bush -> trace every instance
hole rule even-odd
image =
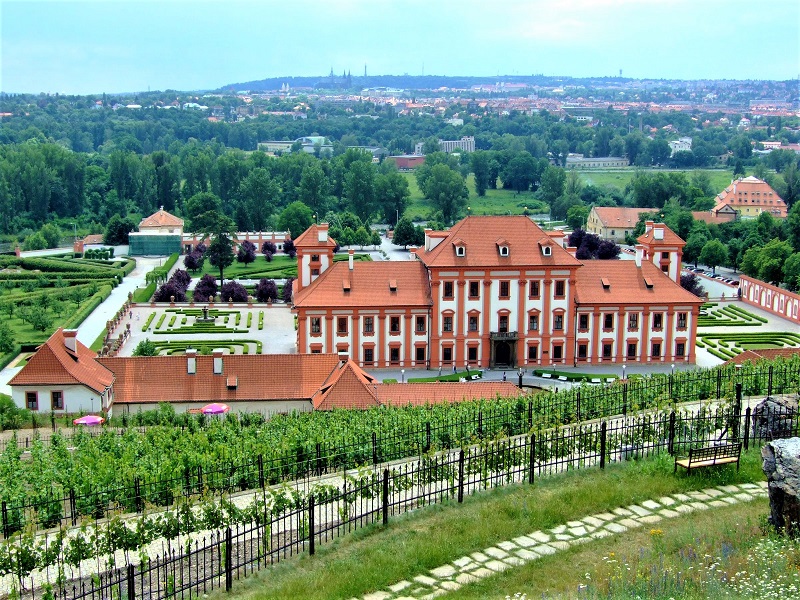
[[[221,298],[223,302],[247,302],[248,298],[247,290],[240,283],[233,281],[228,281],[222,285],[220,292]]]

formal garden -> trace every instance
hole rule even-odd
[[[87,317],[136,266],[133,260],[125,258],[113,258],[113,250],[89,253],[80,258],[70,254],[36,258],[30,257],[0,256],[0,314],[4,315],[0,323],[0,365],[5,366],[23,350],[32,350],[47,339],[58,327],[75,328]]]
[[[717,303],[706,303],[701,306],[698,322],[697,347],[705,349],[714,356],[722,360],[728,360],[749,349],[778,348],[800,346],[800,334],[789,331],[772,331],[755,329],[770,322],[767,318],[757,315],[737,304],[732,303],[721,305]],[[740,329],[736,331],[715,330],[714,328],[727,328],[729,327]]]

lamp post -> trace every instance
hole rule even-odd
[[[674,378],[675,369],[675,365],[673,362],[671,365],[671,373]]]
[[[405,383],[405,369],[401,369],[401,383]]]
[[[520,367],[518,371],[518,380],[519,378],[518,385],[519,389],[522,389],[523,385],[523,374],[524,372],[522,368]]]
[[[467,211],[469,217],[471,213],[471,207],[469,206],[467,206]]]
[[[625,376],[626,370],[626,365],[623,364],[622,367],[622,380],[625,381],[626,379],[626,374]]]
[[[77,240],[77,224],[73,222],[74,223],[70,223],[73,225],[74,233],[74,242],[78,241]]]

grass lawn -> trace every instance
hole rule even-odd
[[[582,181],[586,184],[600,187],[607,186],[612,186],[623,190],[628,183],[639,169],[633,168],[628,169],[622,169],[586,172],[580,172]],[[732,177],[732,171],[727,169],[705,170],[709,176],[712,189],[717,193],[721,192],[726,186],[730,184]],[[679,170],[687,176],[687,178],[691,178],[693,170]],[[658,172],[666,170],[661,169],[651,170],[646,171]]]
[[[529,214],[548,213],[547,206],[534,199],[534,193],[528,192],[517,194],[513,191],[501,189],[487,191],[485,196],[481,198],[475,192],[474,177],[471,173],[467,179],[466,184],[469,191],[468,205],[472,215],[515,215],[522,214],[527,206]],[[623,190],[639,169],[631,168],[600,171],[580,172],[583,183],[601,187],[612,186]],[[424,220],[430,217],[435,210],[431,202],[425,199],[418,186],[413,172],[402,173],[408,181],[410,194],[409,206],[403,215],[414,220]],[[712,189],[717,193],[731,183],[732,171],[725,169],[704,171],[709,175]],[[687,177],[691,177],[693,170],[681,170]],[[653,171],[666,171],[660,168]]]
[[[532,531],[549,529],[575,519],[667,495],[731,483],[764,480],[758,450],[743,454],[740,472],[732,466],[701,470],[689,477],[684,474],[673,475],[673,460],[667,455],[647,460],[611,465],[604,471],[592,469],[539,479],[534,486],[510,486],[466,497],[463,504],[451,503],[432,506],[410,514],[391,518],[388,527],[370,526],[318,547],[316,556],[303,555],[282,562],[234,584],[232,597],[251,600],[273,598],[349,598],[380,590],[497,543]],[[528,598],[539,597],[542,593],[573,596],[579,584],[587,582],[586,573],[597,573],[597,579],[608,566],[602,559],[613,551],[619,556],[639,556],[641,547],[649,554],[655,536],[644,529],[584,544],[466,586],[448,596],[455,598],[502,598],[525,592]],[[735,546],[730,552],[749,547],[761,534],[757,524],[768,509],[767,501],[756,501],[663,521],[663,534],[658,541],[671,551],[689,546],[704,550],[722,540]]]

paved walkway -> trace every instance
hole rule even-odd
[[[767,482],[723,486],[668,496],[593,515],[543,531],[537,531],[506,540],[420,574],[409,580],[400,581],[381,590],[365,594],[362,600],[428,600],[459,590],[462,586],[558,552],[567,550],[569,547],[658,523],[665,519],[677,518],[696,511],[702,511],[767,497]]]

